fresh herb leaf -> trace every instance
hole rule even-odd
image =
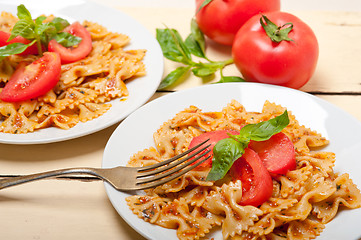
[[[255,124],[249,124],[241,128],[240,133],[241,134],[234,136],[238,140],[242,140],[237,138],[237,136],[239,136],[243,138],[245,137],[251,140],[258,141],[263,141],[267,140],[275,134],[281,132],[289,123],[288,113],[286,109],[283,114],[276,117],[267,121],[262,122]]]
[[[18,54],[26,50],[27,47],[36,43],[40,57],[42,54],[43,46],[47,46],[50,40],[54,39],[62,45],[66,47],[70,47],[78,44],[81,42],[81,38],[75,36],[61,31],[68,26],[69,26],[69,22],[64,19],[58,17],[53,19],[51,22],[43,22],[47,18],[44,16],[39,16],[34,21],[30,13],[23,4],[22,4],[17,7],[17,15],[19,19],[15,24],[11,32],[11,34],[8,40],[9,41],[13,39],[18,36],[20,36],[31,41],[31,44],[25,44],[21,45],[17,44],[3,49],[0,53],[0,60],[7,56],[11,53]]]
[[[28,44],[18,43],[14,43],[6,45],[2,47],[0,47],[0,60],[4,59],[5,57],[10,56],[15,54],[19,54],[25,51],[27,48],[35,43],[35,41],[32,42]]]
[[[205,52],[202,49],[199,44],[195,39],[193,35],[190,34],[186,39],[185,42],[185,44],[189,50],[191,54],[192,54],[198,57],[205,58],[206,58]]]
[[[187,71],[190,69],[195,76],[203,78],[211,76],[219,70],[222,72],[222,69],[228,65],[233,63],[233,58],[225,61],[212,61],[207,58],[205,51],[205,40],[204,35],[199,28],[194,18],[191,22],[191,32],[184,42],[177,30],[168,28],[164,29],[156,29],[156,37],[161,47],[164,57],[172,61],[178,62],[188,66]],[[163,80],[158,88],[160,90],[168,87],[175,82],[174,78],[180,74],[179,69],[169,75]],[[206,60],[206,62],[196,62],[192,60],[192,55]],[[228,77],[219,82],[231,81]]]
[[[262,17],[260,19],[260,23],[267,35],[273,42],[277,42],[278,43],[284,40],[285,41],[293,41],[292,39],[288,37],[289,32],[293,29],[293,24],[291,23],[287,23],[281,26],[278,26],[270,20],[264,15],[262,15]]]
[[[213,149],[213,156],[212,167],[206,179],[210,181],[215,181],[223,178],[228,171],[236,160],[243,155],[245,149],[248,145],[251,140],[256,141],[261,141],[268,140],[272,136],[277,133],[281,132],[289,123],[288,113],[287,110],[284,113],[274,118],[267,121],[262,122],[255,124],[249,124],[241,128],[239,135],[230,135],[230,138],[223,139],[217,142]]]
[[[160,90],[164,89],[168,87],[174,83],[181,78],[189,71],[190,67],[189,66],[187,67],[179,67],[171,72],[163,79],[158,88],[158,90]]]
[[[190,53],[188,49],[185,45],[182,39],[177,30],[173,29],[165,28],[167,29],[157,29],[156,32],[156,37],[161,47],[164,56],[170,60],[177,62],[180,62],[185,64],[189,64],[191,60],[191,58]]]
[[[27,20],[28,21],[32,21],[32,17],[30,13],[23,4],[22,4],[17,7],[17,15],[19,19]]]
[[[59,32],[63,30],[68,26],[70,25],[68,21],[62,18],[58,17],[55,18],[50,22],[53,27],[54,25],[56,32]]]
[[[232,138],[227,138],[221,140],[217,142],[213,149],[214,159],[213,159],[211,171],[208,174],[206,180],[209,181],[215,181],[223,178],[229,170],[233,164],[235,160],[236,160],[244,154],[245,150],[244,150],[246,146],[242,143]]]
[[[66,47],[71,47],[78,44],[82,41],[82,38],[78,37],[66,32],[60,32],[55,35],[54,39],[63,46]]]
[[[192,70],[193,74],[198,77],[207,77],[213,74],[218,71],[218,68],[212,67],[210,67],[206,65],[199,65],[201,66],[194,67]]]
[[[13,39],[17,36],[21,36],[27,39],[31,40],[36,38],[35,28],[35,24],[32,20],[30,21],[24,19],[20,19],[14,26],[11,32],[11,34],[8,40],[9,41]]]
[[[187,38],[185,42],[186,46],[189,48],[190,52],[194,55],[202,58],[207,59],[206,55],[205,54],[205,40],[204,35],[199,28],[197,24],[195,19],[193,18],[191,21],[191,33]]]
[[[235,76],[221,76],[221,79],[217,82],[214,83],[222,83],[237,82],[245,82],[245,80],[243,78]]]

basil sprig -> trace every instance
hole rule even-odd
[[[160,90],[167,88],[176,82],[183,79],[190,70],[195,76],[203,78],[211,76],[219,70],[221,74],[221,78],[218,83],[225,82],[240,82],[244,81],[242,78],[238,77],[223,76],[222,71],[225,66],[233,63],[233,58],[225,61],[213,61],[207,58],[205,51],[205,40],[204,35],[199,28],[194,18],[191,21],[191,32],[184,41],[177,30],[168,28],[156,30],[156,37],[161,47],[164,57],[172,61],[180,63],[184,65],[177,68],[171,72],[163,79],[158,88]],[[207,61],[205,62],[195,62],[192,57],[192,55]]]
[[[223,178],[229,170],[235,161],[243,155],[248,145],[251,140],[256,141],[264,141],[270,138],[275,134],[281,132],[289,123],[288,113],[287,109],[283,114],[276,117],[267,121],[262,122],[255,124],[248,124],[241,128],[239,135],[233,135],[229,134],[230,137],[221,140],[217,142],[213,149],[213,155],[212,166],[211,170],[207,176],[207,181],[215,181]]]
[[[18,43],[14,43],[1,47],[0,48],[0,59],[14,54],[18,54],[24,52],[30,45],[36,44],[38,49],[39,55],[42,55],[43,50],[42,46],[47,46],[50,40],[54,39],[64,46],[67,47],[73,46],[78,44],[81,42],[81,38],[75,36],[69,33],[65,32],[60,32],[66,27],[70,24],[67,20],[57,17],[48,23],[43,21],[47,18],[44,16],[40,16],[33,20],[32,16],[26,7],[22,4],[17,7],[17,15],[19,19],[14,26],[9,37],[8,41],[10,41],[16,37],[20,36],[31,41],[32,42],[28,44]]]

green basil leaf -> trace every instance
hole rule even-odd
[[[82,38],[78,37],[66,32],[60,32],[55,35],[54,38],[58,43],[65,47],[70,47],[76,45],[78,45],[82,40]]]
[[[56,30],[56,32],[59,32],[63,30],[68,26],[70,25],[68,21],[62,18],[58,17],[55,18],[50,22],[52,26],[54,26]]]
[[[193,18],[192,17],[191,24],[191,34],[196,42],[197,42],[203,53],[204,55],[205,51],[205,38],[203,33],[200,29],[195,19]]]
[[[212,163],[212,167],[206,178],[207,181],[215,181],[223,178],[237,159],[243,155],[245,147],[247,146],[247,144],[243,144],[239,142],[232,138],[226,138],[217,142],[213,149],[214,157]]]
[[[35,41],[32,42],[28,44],[18,43],[14,43],[6,45],[7,46],[0,47],[0,59],[2,59],[8,56],[16,54],[19,54],[25,51],[27,48],[35,43]]]
[[[218,68],[206,66],[201,66],[197,67],[194,67],[192,70],[192,71],[195,76],[202,77],[206,77],[211,75],[215,73],[218,69]]]
[[[36,25],[40,25],[44,23],[42,22],[47,18],[44,16],[40,16],[35,19],[35,23]]]
[[[158,88],[158,90],[160,90],[164,89],[168,87],[174,83],[182,77],[189,71],[190,67],[189,66],[187,67],[179,67],[171,72],[163,79]]]
[[[185,45],[181,37],[177,31],[178,30],[172,29],[167,29],[157,29],[156,32],[156,37],[161,47],[164,57],[168,58],[170,60],[183,63],[188,64],[191,62],[191,58],[190,53],[188,49]]]
[[[32,21],[32,17],[30,13],[26,7],[22,4],[17,7],[17,15],[20,20],[23,20]]]
[[[245,82],[245,80],[243,78],[235,76],[222,76],[220,80],[217,82],[214,83],[222,83],[237,82]]]
[[[27,39],[31,40],[36,38],[36,34],[34,30],[35,28],[35,24],[32,20],[30,21],[22,19],[20,19],[14,26],[11,32],[11,34],[8,40],[9,41],[16,37],[17,36],[21,36]]]
[[[281,132],[289,123],[289,121],[287,109],[283,114],[276,117],[267,121],[262,122],[255,124],[248,124],[241,128],[240,133],[239,135],[232,135],[233,138],[234,136],[237,140],[244,141],[244,139],[248,139],[256,141],[263,141],[267,140],[272,136],[277,133]]]
[[[185,44],[189,50],[191,54],[192,54],[198,57],[205,58],[206,58],[205,54],[201,47],[199,45],[197,41],[195,40],[193,35],[191,34],[186,38],[185,43]]]

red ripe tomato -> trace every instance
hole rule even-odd
[[[280,132],[280,133],[273,135],[269,140],[263,141],[251,141],[248,147],[254,150],[258,154],[267,170],[272,174],[286,174],[290,170],[296,169],[296,163],[294,146],[291,140],[284,133]]]
[[[200,155],[206,151],[211,150],[206,156],[211,156],[207,160],[200,165],[200,167],[212,167],[213,149],[214,147],[217,142],[225,138],[227,138],[230,136],[226,133],[234,134],[233,135],[239,134],[239,131],[231,130],[217,130],[215,131],[207,132],[193,138],[191,142],[190,141],[189,149],[209,139],[209,141],[205,144],[210,144],[210,146],[204,150],[204,151],[199,154]],[[192,154],[192,153],[193,152],[189,153]]]
[[[92,48],[92,41],[90,33],[78,22],[75,22],[63,30],[75,36],[82,38],[81,42],[77,46],[73,46],[69,48],[64,47],[53,39],[49,42],[48,47],[49,52],[55,52],[59,53],[61,60],[63,64],[74,62],[80,60],[84,58],[91,52]]]
[[[16,36],[15,38],[8,42],[7,41],[9,38],[11,34],[7,32],[1,31],[0,32],[0,47],[6,46],[6,45],[14,43],[18,43],[29,44],[30,42],[30,41],[20,36]],[[34,55],[38,54],[38,50],[36,44],[33,44],[33,45],[29,47],[23,52],[18,55],[23,55],[34,54]]]
[[[319,53],[319,49],[318,42],[314,33],[308,25],[295,16],[291,14],[283,12],[271,12],[266,14],[267,18],[278,26],[282,26],[288,23],[293,23],[293,29],[289,32],[288,36],[292,41],[273,42],[268,36],[260,23],[261,15],[254,16],[241,27],[236,36],[232,48],[232,56],[237,67],[247,81],[257,82],[280,85],[297,89],[301,87],[309,81],[315,70]]]
[[[261,0],[236,0],[230,1],[218,0],[214,0],[204,7],[198,12],[199,8],[205,0],[196,0],[196,20],[201,31],[212,40],[221,44],[227,45],[231,45],[236,34],[240,27],[249,19],[253,16],[262,12],[276,11],[280,11],[280,0],[269,0],[265,1]]]
[[[7,102],[15,102],[27,100],[40,96],[46,93],[54,87],[57,83],[60,77],[61,71],[61,63],[60,59],[59,54],[55,53],[45,52],[43,57],[42,57],[28,65],[21,64],[13,74],[10,79],[2,90],[0,94],[0,99]]]
[[[269,173],[263,164],[260,158],[256,152],[249,148],[246,148],[244,153],[241,158],[237,159],[232,166],[229,172],[233,180],[241,180],[242,184],[242,198],[239,204],[244,205],[251,205],[256,207],[260,205],[271,197],[273,190],[273,184],[272,179]]]

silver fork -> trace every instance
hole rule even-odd
[[[120,166],[112,168],[71,168],[55,170],[39,173],[8,178],[4,179],[0,179],[0,189],[1,189],[41,179],[71,174],[88,175],[92,175],[109,183],[116,189],[122,191],[141,190],[158,186],[177,178],[198,166],[209,158],[210,156],[206,156],[211,150],[204,151],[211,145],[204,145],[209,140],[207,140],[184,152],[169,159],[152,165],[141,167],[126,167]],[[192,152],[194,152],[186,157],[183,157]]]

